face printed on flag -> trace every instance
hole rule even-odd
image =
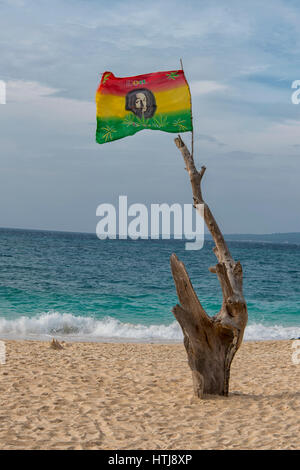
[[[152,118],[156,110],[156,103],[154,94],[148,89],[141,89],[133,90],[127,93],[126,98],[126,104],[125,109],[132,112],[140,118]]]
[[[96,94],[97,114],[97,122],[96,141],[101,144],[132,135],[141,130],[146,129],[158,130],[175,133],[180,133],[192,130],[191,105],[191,98],[189,88],[183,70],[177,71],[161,72],[131,77],[119,78],[114,76],[111,72],[104,72]]]

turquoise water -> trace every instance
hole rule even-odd
[[[216,262],[212,249],[213,243],[207,240],[201,251],[185,251],[183,240],[98,240],[95,235],[69,233],[0,229],[0,338],[31,338],[46,339],[53,336],[89,341],[106,340],[137,340],[141,341],[182,340],[181,332],[171,312],[171,307],[177,303],[176,293],[168,260],[173,252],[185,263],[195,289],[205,309],[211,316],[219,310],[221,302],[221,291],[216,276],[209,272],[207,268]],[[249,312],[249,324],[246,330],[246,339],[294,338],[300,336],[300,246],[295,244],[280,244],[232,241],[228,243],[233,256],[241,261],[244,271],[244,290]]]

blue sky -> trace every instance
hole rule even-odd
[[[181,57],[192,90],[195,134],[195,157],[197,164],[207,166],[204,184],[205,197],[225,233],[260,233],[300,231],[299,207],[300,203],[299,177],[300,167],[300,105],[291,104],[292,82],[300,79],[300,3],[292,0],[254,1],[170,1],[158,2],[75,0],[44,1],[0,0],[0,79],[7,82],[7,105],[0,105],[0,204],[1,226],[95,232],[97,205],[104,202],[116,203],[119,195],[127,195],[130,203],[191,202],[191,191],[181,157],[173,142],[174,135],[160,132],[143,131],[132,137],[101,146],[95,143],[95,112],[94,95],[102,73],[108,69],[118,76],[127,76],[177,68]],[[182,136],[190,144],[189,133]]]

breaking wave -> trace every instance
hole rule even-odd
[[[144,325],[140,324],[126,323],[111,317],[107,317],[100,319],[91,317],[75,316],[71,314],[55,312],[49,312],[36,317],[28,317],[24,316],[11,320],[0,317],[0,338],[23,339],[49,339],[49,337],[55,337],[68,340],[93,341],[110,341],[163,342],[168,341],[173,342],[182,341],[182,333],[177,322],[174,321],[168,325],[158,324]],[[265,325],[260,323],[254,323],[247,326],[245,333],[245,340],[274,340],[298,338],[300,335],[300,326]]]

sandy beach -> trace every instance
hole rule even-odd
[[[47,342],[29,341],[6,341],[7,356],[5,365],[0,365],[0,449],[294,449],[299,448],[300,428],[300,366],[292,363],[292,341],[245,342],[237,353],[232,366],[229,397],[212,397],[196,402],[192,399],[192,382],[184,348],[182,344],[144,344],[64,343],[64,350],[52,350]]]

